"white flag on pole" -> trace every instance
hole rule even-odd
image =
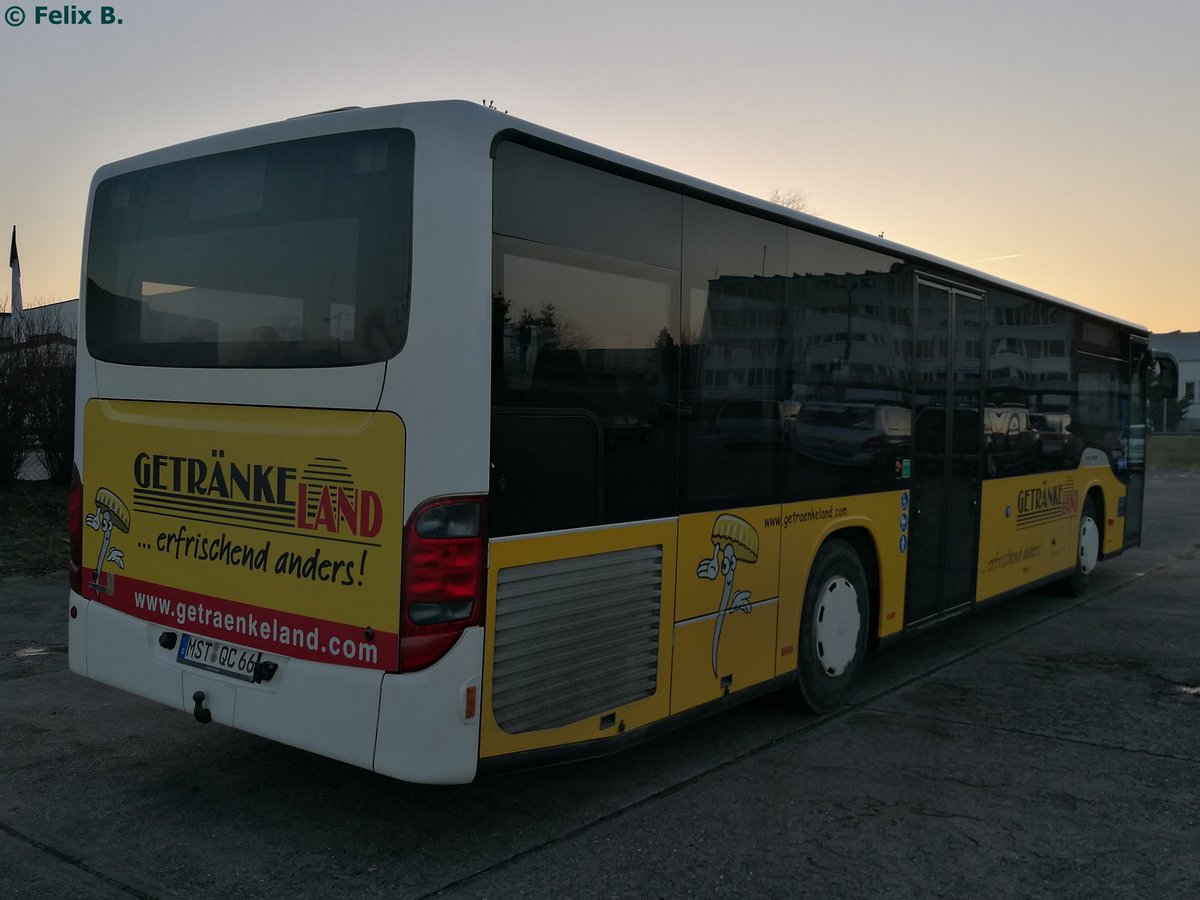
[[[16,228],[14,224],[12,234],[10,254],[10,267],[12,271],[11,294],[11,313],[14,326],[19,323],[22,312],[22,301],[20,281],[20,268],[16,240]]]

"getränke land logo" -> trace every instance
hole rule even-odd
[[[1017,526],[1018,530],[1077,515],[1079,508],[1079,495],[1072,480],[1062,484],[1046,484],[1021,490],[1017,494],[1016,500]]]
[[[370,540],[378,535],[384,522],[384,507],[378,492],[358,487],[348,466],[337,457],[315,457],[302,468],[227,458],[224,449],[213,449],[208,458],[141,452],[133,458],[134,510],[183,517],[209,517],[225,524],[272,530],[286,529],[319,537],[328,535],[345,539]]]

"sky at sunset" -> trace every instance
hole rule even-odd
[[[0,228],[17,225],[25,305],[77,297],[85,199],[91,174],[102,164],[159,146],[328,108],[434,99],[490,99],[511,114],[752,195],[800,189],[812,212],[1158,330],[1200,330],[1200,282],[1194,270],[1200,227],[1200,4],[1194,0],[965,2],[816,0],[575,3],[565,0],[316,3],[309,0],[110,0],[119,24],[101,25],[101,5],[76,2],[92,12],[93,25],[36,23],[36,5],[20,2],[25,22],[0,26],[0,72],[4,73],[0,144]],[[8,273],[0,281],[0,309],[8,309]]]

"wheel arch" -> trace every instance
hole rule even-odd
[[[821,714],[843,705],[863,659],[870,652],[877,633],[879,564],[872,532],[863,523],[843,523],[839,527],[823,532],[813,546],[813,556],[806,567],[804,592],[799,611],[795,678],[789,691],[790,701],[798,708]],[[833,598],[833,607],[826,607],[826,591],[845,581],[862,586],[854,601],[859,609],[853,619],[847,618],[846,594],[842,593]],[[852,622],[857,624],[852,653],[847,639],[854,633],[845,628]],[[825,618],[826,608],[834,610],[832,618]],[[848,571],[851,559],[857,572]]]

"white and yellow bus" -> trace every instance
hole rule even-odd
[[[441,102],[331,112],[194,141],[102,167],[91,184],[83,259],[70,605],[70,667],[79,674],[217,722],[409,781],[454,784],[503,767],[607,752],[767,691],[783,690],[814,711],[842,703],[869,648],[1051,580],[1081,592],[1098,563],[1140,541],[1148,332],[931,256],[668,171],[472,104]]]

